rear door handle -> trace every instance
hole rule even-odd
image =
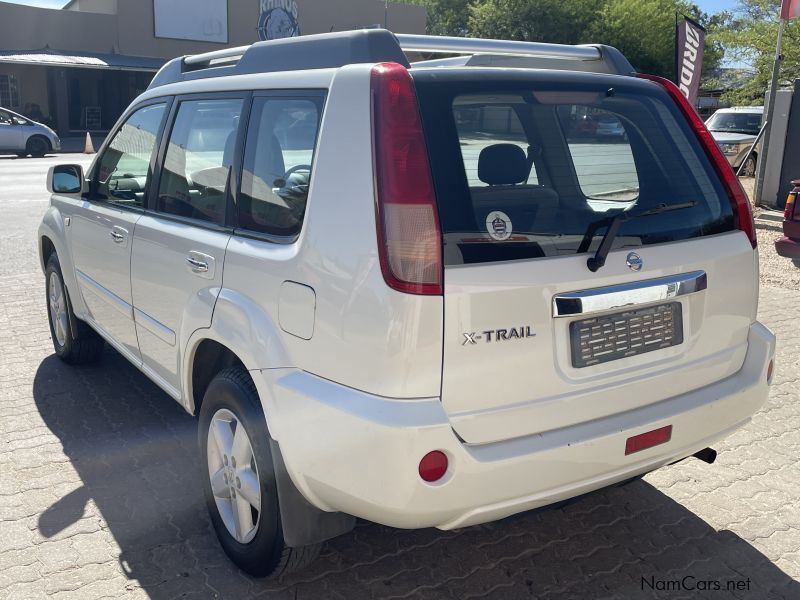
[[[110,231],[110,236],[116,244],[124,243],[127,238],[127,230],[118,226],[114,226]]]
[[[196,251],[190,251],[185,259],[188,267],[191,272],[196,275],[208,279],[214,279],[215,275],[215,261],[214,257],[204,253]]]
[[[208,263],[194,258],[190,256],[186,258],[187,263],[191,266],[192,270],[196,272],[203,273],[208,272],[209,268]]]

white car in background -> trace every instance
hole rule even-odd
[[[748,150],[758,135],[762,123],[763,113],[763,106],[746,106],[721,109],[716,112],[706,121],[706,125],[728,161],[734,169],[738,169],[741,165]],[[748,159],[742,173],[743,176],[754,177],[757,162],[758,150],[757,148]]]
[[[0,107],[0,153],[16,154],[20,157],[30,156],[37,157],[42,157],[49,152],[59,151],[61,144],[59,137],[52,129],[45,125],[34,121],[8,109]]]

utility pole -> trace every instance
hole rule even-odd
[[[774,121],[774,112],[779,83],[779,76],[781,64],[783,59],[782,52],[782,42],[786,21],[782,15],[779,21],[779,26],[777,38],[776,50],[769,92],[768,102],[764,119],[767,126],[764,136],[764,141],[763,148],[758,160],[758,164],[757,175],[754,188],[754,203],[762,205],[762,194],[766,169],[770,148],[770,142],[772,125]]]

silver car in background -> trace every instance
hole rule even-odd
[[[0,107],[0,153],[16,154],[21,157],[30,156],[41,157],[50,152],[59,151],[61,144],[59,137],[52,129],[45,125],[34,121],[8,109]]]
[[[734,169],[738,169],[745,158],[748,150],[759,133],[763,116],[763,106],[748,106],[721,109],[714,113],[705,123],[728,161]],[[747,160],[742,175],[750,177],[754,176],[757,162],[758,147]]]

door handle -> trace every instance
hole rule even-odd
[[[208,272],[209,268],[208,263],[194,258],[190,256],[186,258],[186,261],[194,272],[203,273]]]
[[[115,230],[111,230],[110,233],[111,238],[113,239],[115,243],[120,243],[124,241],[126,236],[123,234]]]

